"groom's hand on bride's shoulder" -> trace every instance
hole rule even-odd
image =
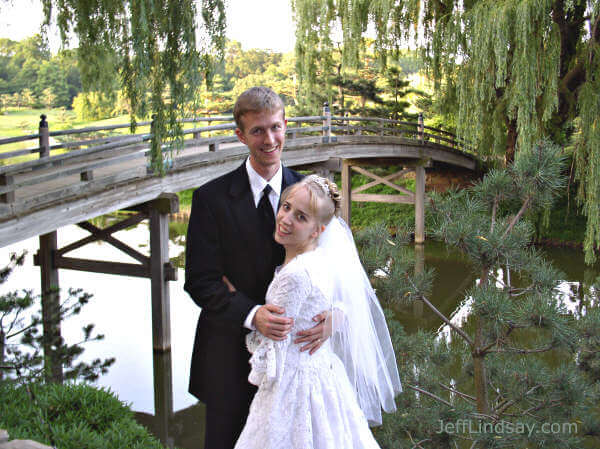
[[[284,308],[271,304],[265,304],[259,308],[253,318],[252,323],[257,330],[264,336],[273,340],[279,341],[284,340],[292,329],[293,322],[292,318],[282,316],[285,312]]]

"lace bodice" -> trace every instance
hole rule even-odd
[[[249,378],[250,382],[258,386],[264,381],[271,381],[281,377],[284,365],[288,368],[302,363],[305,369],[322,360],[321,354],[331,350],[327,341],[316,353],[311,356],[306,352],[300,352],[301,345],[293,343],[294,336],[298,331],[310,328],[316,325],[312,317],[331,308],[330,302],[311,279],[311,265],[316,263],[319,256],[319,248],[312,251],[301,254],[284,266],[276,271],[275,276],[267,291],[266,300],[267,304],[275,304],[285,309],[285,316],[293,318],[294,322],[292,329],[284,341],[274,341],[263,336],[257,331],[251,332],[246,339],[248,349],[253,355],[250,361],[252,368]]]

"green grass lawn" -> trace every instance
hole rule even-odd
[[[62,109],[40,110],[10,108],[0,115],[0,138],[37,134],[39,130],[40,115],[46,114],[50,131],[97,126],[129,123],[129,117],[125,115],[99,121],[84,121],[78,120],[74,112]],[[39,143],[36,139],[8,144],[0,146],[0,153],[38,147]],[[8,159],[0,160],[0,165],[13,164],[37,159],[37,153],[29,155],[24,155]],[[129,129],[111,130],[110,135],[129,133]],[[72,140],[70,136],[56,138],[51,138],[51,144],[62,141],[61,139]],[[56,150],[50,154],[55,155],[65,152],[65,150]]]
[[[131,123],[128,114],[97,121],[89,121],[79,120],[72,110],[57,109],[45,110],[9,108],[0,114],[0,139],[10,137],[37,134],[39,129],[40,115],[46,114],[50,132],[59,130],[83,128],[95,126],[104,126]],[[51,145],[57,142],[116,135],[130,134],[129,128],[115,130],[96,132],[92,134],[85,134],[51,138]],[[8,144],[0,146],[0,153],[38,147],[38,139],[32,139],[27,141]],[[4,160],[0,159],[0,165],[13,164],[37,159],[37,154],[30,154]],[[184,124],[184,130],[202,126],[206,126],[206,122]],[[149,132],[149,126],[137,127],[136,133]],[[210,135],[221,135],[230,134],[230,131],[216,131]],[[67,150],[55,150],[51,154],[56,155]],[[203,137],[208,136],[204,132]]]

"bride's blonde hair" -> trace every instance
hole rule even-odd
[[[339,215],[341,204],[341,195],[336,184],[328,179],[317,175],[308,175],[297,183],[286,188],[281,195],[281,202],[283,202],[301,188],[306,187],[309,193],[309,200],[310,212],[316,216],[319,224],[327,225],[334,215]]]

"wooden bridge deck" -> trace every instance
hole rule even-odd
[[[132,142],[125,137],[120,145],[110,144],[28,162],[0,167],[0,247],[37,235],[48,233],[66,225],[81,222],[100,215],[155,199],[163,192],[175,192],[199,186],[239,166],[248,154],[247,147],[233,141],[235,136],[186,140],[186,146],[178,152],[174,152],[170,166],[163,177],[147,170],[147,158],[148,144],[139,140]],[[332,161],[334,165],[345,159],[394,158],[400,164],[404,161],[427,160],[475,169],[477,162],[475,157],[457,149],[457,144],[451,139],[424,133],[422,123],[419,135],[414,130],[396,135],[363,134],[359,135],[335,135],[336,131],[349,132],[350,126],[322,126],[310,128],[297,128],[297,131],[313,133],[323,130],[324,135],[297,137],[294,128],[288,128],[288,137],[282,158],[284,164],[291,167],[302,167]],[[231,125],[216,125],[215,129],[234,129]],[[315,121],[327,118],[318,116],[310,118]]]

